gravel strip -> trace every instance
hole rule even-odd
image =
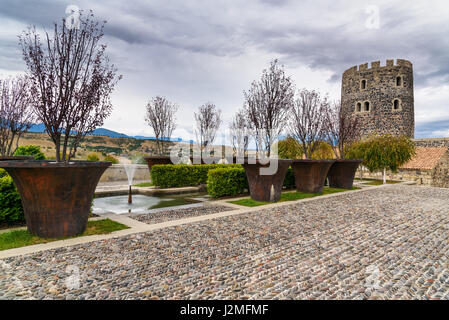
[[[201,206],[168,210],[158,211],[146,214],[136,215],[129,215],[130,218],[137,220],[144,223],[151,224],[160,223],[168,221],[199,216],[221,212],[233,210],[236,210],[230,207],[218,205],[209,206]]]
[[[334,197],[231,216],[86,244],[46,251],[31,255],[0,260],[0,295],[0,299],[203,299],[449,299],[449,190],[426,187],[394,185],[388,187],[340,195]]]

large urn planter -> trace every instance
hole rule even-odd
[[[329,186],[335,188],[352,189],[353,185],[354,178],[358,167],[363,160],[357,159],[337,159],[333,164],[328,172],[328,176]]]
[[[313,193],[319,193],[323,191],[324,184],[327,176],[328,172],[335,160],[294,160],[291,166],[295,179],[296,188],[298,192]]]
[[[172,164],[172,162],[169,156],[147,156],[143,158],[146,160],[146,161],[150,171],[153,165],[157,165],[162,164],[160,165],[168,164]]]
[[[258,160],[253,160],[255,163],[246,159],[242,165],[245,170],[248,181],[251,198],[256,201],[275,202],[280,200],[283,183],[288,169],[293,160],[279,159],[272,159],[277,162],[277,169],[273,175],[260,175],[260,169],[269,167],[271,163],[262,163]]]
[[[4,168],[12,178],[20,194],[28,230],[32,234],[47,238],[54,238],[78,235],[86,230],[89,213],[95,190],[99,180],[104,171],[110,166],[111,162],[72,161],[68,163],[49,161],[36,161],[0,161],[0,168]]]

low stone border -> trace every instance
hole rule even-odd
[[[184,194],[202,192],[207,190],[205,185],[198,186],[187,187],[173,188],[166,188],[144,187],[140,187],[132,186],[132,194],[139,194],[151,196],[156,195],[169,195]],[[122,195],[127,195],[129,191],[129,186],[122,185],[124,186],[117,186],[115,190],[113,187],[108,187],[108,189],[101,190],[101,188],[95,192],[95,197],[104,197]]]
[[[293,201],[278,202],[261,206],[251,207],[246,207],[228,203],[229,199],[224,200],[210,201],[207,205],[222,205],[234,208],[234,210],[227,211],[205,215],[192,217],[152,224],[147,224],[128,217],[123,215],[104,215],[100,217],[90,218],[94,220],[107,218],[126,225],[131,228],[112,232],[109,234],[80,237],[29,246],[0,251],[0,259],[39,252],[42,251],[97,241],[102,240],[120,237],[133,234],[154,231],[170,227],[224,217],[243,214],[266,209],[274,208],[312,201],[322,200],[322,199],[341,196],[350,193],[364,192],[368,190],[371,190],[404,184],[409,185],[415,184],[415,182],[405,182],[391,185],[387,184],[378,186],[373,186],[368,189],[351,190],[347,191]]]

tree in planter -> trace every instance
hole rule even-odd
[[[106,46],[100,43],[103,33],[103,24],[94,21],[92,14],[85,16],[80,14],[78,28],[70,28],[63,19],[60,25],[55,23],[53,37],[47,33],[42,43],[34,27],[20,35],[20,42],[31,83],[31,104],[39,120],[43,123],[48,134],[56,147],[56,162],[12,161],[0,161],[0,167],[6,169],[13,179],[21,198],[29,232],[42,237],[50,238],[72,236],[82,233],[86,228],[90,209],[96,185],[110,162],[75,162],[70,161],[84,136],[102,124],[111,111],[110,96],[117,82],[122,77],[116,75],[116,68],[110,64],[105,52]]]
[[[241,157],[246,155],[248,150],[249,140],[250,137],[248,119],[244,111],[245,110],[239,110],[235,115],[229,127],[231,135],[234,154],[237,156]]]
[[[24,76],[16,76],[18,77],[0,80],[0,156],[12,156],[18,147],[19,140],[23,133],[27,132],[30,128],[35,119],[34,113],[30,105],[30,81],[28,77]]]
[[[195,132],[198,142],[200,143],[201,153],[208,153],[208,149],[212,146],[216,136],[216,134],[222,122],[221,115],[221,111],[212,103],[209,102],[199,107],[198,113],[194,113],[195,120],[196,124]]]
[[[268,70],[263,70],[262,76],[260,81],[254,81],[251,85],[249,92],[244,92],[245,100],[244,110],[248,117],[250,127],[254,132],[257,151],[267,157],[270,157],[272,145],[283,131],[288,117],[289,112],[293,104],[294,92],[294,84],[290,77],[286,76],[283,67],[278,64],[278,60],[272,61]]]
[[[412,140],[405,136],[396,137],[386,133],[385,135],[373,136],[363,141],[353,144],[347,153],[349,157],[363,159],[362,164],[371,172],[378,171],[382,171],[383,181],[384,185],[386,182],[386,169],[396,172],[399,167],[409,161],[415,154],[415,146]]]
[[[352,143],[356,142],[360,137],[360,127],[359,122],[356,117],[352,117],[351,114],[344,112],[340,102],[336,102],[331,105],[329,104],[326,111],[325,124],[326,140],[331,145],[336,158],[343,159],[346,157],[346,152]]]
[[[85,16],[81,12],[78,28],[68,28],[64,18],[59,25],[55,22],[53,36],[46,32],[43,43],[35,28],[30,28],[19,37],[24,59],[31,82],[31,104],[35,111],[39,120],[44,124],[46,131],[55,145],[57,162],[64,161],[68,162],[75,154],[78,146],[86,134],[103,125],[104,119],[110,115],[112,108],[110,96],[117,82],[122,77],[117,75],[117,69],[110,63],[109,59],[105,53],[106,45],[100,43],[103,33],[104,23],[95,22],[92,12]]]
[[[320,145],[318,142],[324,140],[326,132],[326,113],[328,109],[328,101],[326,97],[323,98],[317,91],[311,90],[303,89],[298,92],[298,97],[295,101],[295,103],[291,113],[291,120],[289,124],[291,135],[297,139],[301,144],[305,155],[307,159],[312,159],[314,152]]]
[[[152,127],[156,138],[156,142],[158,153],[162,155],[166,151],[165,145],[165,141],[169,141],[173,131],[176,127],[175,120],[175,114],[179,107],[175,104],[170,102],[165,98],[160,96],[156,96],[147,104],[146,109],[146,116],[145,120],[147,121],[148,125]]]

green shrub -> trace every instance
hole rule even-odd
[[[41,152],[40,147],[35,145],[29,145],[25,146],[22,146],[18,147],[14,154],[16,156],[21,156],[19,155],[26,156],[33,156],[35,160],[46,160],[46,158],[43,152]]]
[[[303,155],[303,149],[299,142],[294,138],[292,137],[288,137],[283,140],[281,140],[277,142],[278,152],[279,158],[284,159],[301,159]]]
[[[99,161],[99,159],[98,155],[94,153],[90,153],[87,157],[87,161]]]
[[[7,175],[7,174],[6,170],[5,170],[1,168],[0,169],[0,178],[1,178]]]
[[[117,164],[119,163],[118,159],[110,155],[107,155],[104,159],[104,161],[109,161],[113,163],[111,164]]]
[[[233,167],[231,168],[222,168],[212,169],[208,171],[207,190],[210,196],[217,198],[217,197],[230,196],[237,195],[243,193],[248,187],[249,189],[245,171],[243,168]]]
[[[295,188],[295,180],[293,172],[291,167],[289,167],[284,180],[283,186],[287,188],[287,189],[291,189]]]
[[[194,186],[207,183],[208,173],[209,170],[219,168],[229,168],[234,167],[241,168],[241,164],[227,164],[193,165],[178,164],[180,165],[153,165],[150,173],[152,181],[155,186],[166,188],[171,187],[175,187]]]
[[[25,221],[21,200],[20,196],[15,186],[11,177],[7,174],[0,178],[0,223],[10,223],[21,222]]]

